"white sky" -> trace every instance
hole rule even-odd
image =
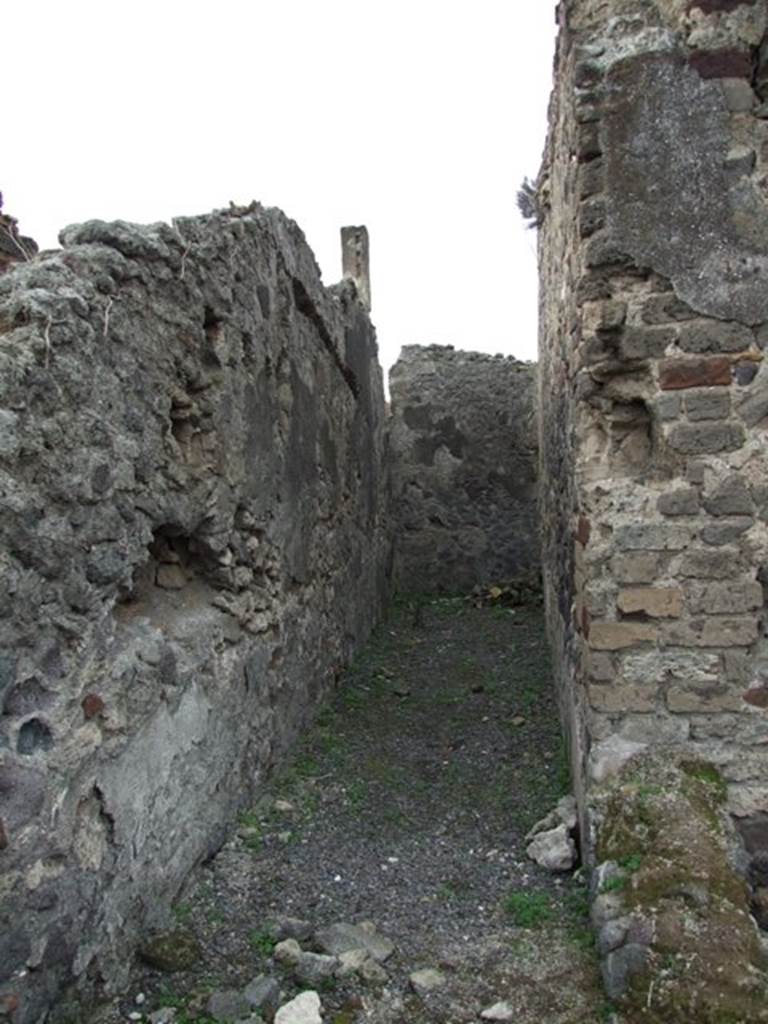
[[[53,247],[64,224],[95,218],[150,222],[255,200],[280,207],[303,227],[328,284],[340,278],[340,225],[366,223],[371,236],[373,310],[384,366],[391,364],[403,343],[438,343],[536,358],[535,232],[525,230],[514,197],[523,176],[536,176],[544,142],[553,50],[555,0],[216,0],[131,0],[11,0],[2,9],[4,79],[2,188],[6,211],[44,247]]]

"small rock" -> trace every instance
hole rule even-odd
[[[264,1012],[267,1016],[271,1016],[276,1010],[279,1003],[280,988],[276,979],[264,975],[260,975],[251,980],[242,993],[250,1006],[255,1010]]]
[[[388,975],[385,969],[371,957],[366,957],[357,972],[360,978],[368,984],[374,986],[382,986],[386,984],[388,980]]]
[[[287,939],[275,945],[272,956],[278,962],[291,965],[297,962],[302,953],[301,945],[294,939]]]
[[[526,720],[523,716],[516,716],[511,720],[511,724],[516,727],[520,727],[525,724]]]
[[[370,959],[366,950],[363,949],[347,950],[339,955],[337,973],[339,977],[343,978],[355,973],[360,969],[365,961]]]
[[[176,1008],[172,1007],[163,1007],[148,1015],[149,1024],[173,1024],[176,1018],[177,1012]]]
[[[302,984],[312,986],[319,986],[333,976],[338,965],[337,957],[307,952],[302,952],[293,967],[294,978]]]
[[[308,991],[302,993],[291,1001],[285,1004],[278,1010],[274,1019],[274,1024],[322,1024],[321,1011],[321,1002],[317,993],[313,991]]]
[[[608,954],[601,962],[601,970],[604,986],[609,999],[620,999],[626,992],[634,975],[643,970],[646,966],[648,958],[648,948],[637,944],[627,944]]]
[[[311,937],[313,929],[311,922],[301,919],[288,916],[278,918],[270,924],[269,929],[270,933],[275,940],[279,942],[288,939],[292,939],[302,942],[307,940]]]
[[[148,1019],[151,1024],[174,1024],[177,1012],[176,1008],[172,1007],[162,1007],[149,1015]]]
[[[288,801],[280,799],[276,799],[274,803],[274,809],[281,813],[290,813],[295,810],[295,806]]]
[[[198,962],[201,956],[200,946],[194,934],[184,929],[176,929],[153,936],[139,946],[138,955],[147,965],[157,970],[169,973],[190,969]]]
[[[209,1016],[217,1021],[226,1022],[235,1021],[250,1015],[251,1005],[243,993],[238,990],[221,990],[213,993],[208,1000],[206,1009]]]
[[[135,1000],[136,1005],[140,1006],[144,1004],[146,1000],[146,996],[142,991],[136,995]]]
[[[131,1011],[127,1016],[130,1021],[136,1022],[141,1021],[143,1016],[141,1012],[135,1011]]]
[[[394,946],[392,942],[378,933],[372,922],[364,922],[357,926],[343,921],[317,930],[314,941],[323,952],[337,956],[344,952],[357,949],[365,949],[376,961],[383,962],[394,953]]]
[[[577,850],[566,825],[562,824],[554,828],[536,835],[526,849],[527,855],[538,864],[550,871],[557,872],[569,871],[574,867],[577,857]]]
[[[439,971],[433,968],[426,968],[414,972],[409,976],[410,985],[418,995],[424,996],[444,986],[446,981],[445,976]]]
[[[505,1022],[513,1020],[514,1014],[514,1009],[507,1001],[501,1001],[484,1010],[480,1014],[481,1018],[485,1020]]]

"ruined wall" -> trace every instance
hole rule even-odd
[[[534,411],[535,366],[506,357],[458,351],[449,346],[412,346],[406,346],[390,372],[393,508],[397,526],[396,553],[396,585],[401,592],[468,592],[473,586],[504,582],[521,575],[539,575],[539,556],[536,499],[536,437]]]
[[[18,1024],[32,1022],[72,979],[93,990],[122,984],[136,930],[162,921],[187,871],[218,848],[233,817],[309,717],[379,613],[387,588],[389,541],[383,504],[383,392],[373,330],[351,282],[326,290],[301,231],[281,214],[256,206],[149,227],[91,222],[62,232],[63,250],[20,265],[0,279],[0,641],[0,1003]]]
[[[768,202],[768,84],[765,4],[734,0],[572,0],[559,6],[561,26],[549,142],[537,192],[540,211],[542,475],[545,573],[549,619],[577,783],[598,778],[637,745],[669,743],[715,761],[727,781],[729,810],[752,827],[768,819],[768,669],[763,587],[768,563],[768,366],[763,355],[768,335]]]
[[[3,203],[3,196],[0,192],[0,275],[20,262],[24,262],[32,258],[38,252],[38,246],[32,238],[24,236],[19,232],[17,220],[2,211]]]

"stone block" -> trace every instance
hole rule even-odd
[[[657,629],[656,624],[636,622],[597,622],[590,625],[589,645],[594,650],[619,650],[655,640],[657,636]]]
[[[695,320],[684,324],[679,328],[677,344],[682,351],[693,354],[735,352],[747,350],[755,339],[751,329],[740,324],[713,320]]]
[[[711,579],[723,579],[732,577],[739,569],[742,564],[743,557],[737,548],[729,547],[720,550],[702,549],[696,549],[687,551],[677,559],[671,570],[675,573],[684,577]]]
[[[686,590],[686,605],[691,614],[737,614],[757,610],[763,606],[763,588],[758,582],[730,582],[708,583],[704,584],[698,583],[690,585]]]
[[[619,349],[621,356],[626,359],[640,359],[661,358],[665,353],[667,349],[675,340],[675,331],[666,327],[652,327],[626,327],[621,335]]]
[[[755,426],[768,415],[768,372],[763,367],[758,374],[745,397],[737,402],[736,411],[747,426]]]
[[[720,83],[727,108],[733,113],[749,113],[756,104],[756,97],[748,81],[743,78],[722,78]]]
[[[682,410],[682,400],[679,394],[672,392],[658,394],[654,401],[654,408],[656,415],[660,421],[665,422],[676,419],[680,414]]]
[[[673,425],[667,436],[667,441],[670,447],[683,454],[697,455],[702,454],[712,454],[736,450],[744,444],[745,434],[742,425],[731,422],[714,422],[709,421],[694,424],[680,423]]]
[[[725,682],[708,684],[690,682],[671,685],[666,694],[667,708],[674,713],[697,714],[708,714],[742,710],[741,694],[731,691]]]
[[[696,515],[699,510],[699,492],[694,488],[680,488],[660,495],[657,504],[658,511],[663,515],[671,517]]]
[[[741,387],[747,387],[753,382],[758,372],[758,368],[754,361],[748,360],[736,362],[733,367],[733,382]]]
[[[712,356],[695,359],[664,359],[659,366],[659,385],[664,390],[677,390],[698,387],[726,386],[731,384],[731,362],[727,357]]]
[[[615,531],[615,541],[617,548],[623,551],[631,550],[650,551],[671,551],[680,550],[688,545],[693,538],[694,532],[691,527],[665,522],[647,524],[637,523],[619,526]]]
[[[712,617],[695,619],[687,621],[666,621],[661,627],[661,639],[663,643],[678,646],[705,647],[748,647],[756,641],[759,635],[759,624],[756,617],[744,615],[736,617]]]
[[[611,561],[611,571],[617,581],[624,583],[649,583],[655,580],[660,568],[660,556],[654,552],[637,551],[615,556]]]
[[[613,684],[590,684],[588,688],[589,703],[594,710],[606,713],[620,713],[635,712],[640,713],[651,712],[655,710],[657,703],[658,683],[650,682],[644,685],[629,685],[618,682]]]
[[[700,536],[703,543],[715,547],[732,544],[754,525],[753,517],[741,516],[729,518],[715,523],[708,523],[701,531]]]
[[[619,610],[625,614],[633,614],[642,613],[652,618],[675,618],[681,616],[683,592],[678,588],[672,587],[644,587],[623,590],[619,593],[617,603]]]
[[[697,313],[679,299],[673,291],[668,291],[661,294],[653,294],[645,301],[642,311],[642,321],[647,324],[678,323],[697,318]]]
[[[731,413],[731,397],[729,391],[711,390],[693,392],[685,395],[685,412],[692,421],[726,419]]]
[[[627,303],[619,300],[604,300],[585,303],[582,309],[582,326],[584,331],[595,332],[614,331],[622,327],[626,319],[627,311]]]
[[[720,655],[702,651],[676,650],[663,649],[644,651],[630,654],[623,657],[619,667],[621,678],[631,684],[644,684],[651,680],[658,682],[665,681],[694,681],[702,683],[711,683],[717,681],[721,666]]]
[[[601,972],[606,993],[609,999],[617,1000],[624,996],[630,986],[635,975],[645,972],[649,956],[649,951],[647,947],[637,944],[628,943],[605,956],[601,963]]]
[[[593,681],[602,682],[607,682],[615,680],[617,673],[613,658],[610,654],[596,651],[588,651],[586,658],[586,672]]]
[[[754,510],[750,489],[744,479],[737,474],[731,474],[719,483],[712,492],[704,498],[704,507],[711,516],[751,516]]]

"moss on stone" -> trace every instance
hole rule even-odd
[[[756,929],[749,913],[746,883],[730,865],[727,840],[730,824],[724,813],[725,785],[717,769],[704,761],[645,754],[631,760],[622,773],[596,798],[598,828],[597,859],[637,864],[637,869],[624,876],[626,884],[621,892],[627,910],[650,922],[652,938],[646,969],[635,975],[621,1006],[627,1024],[689,1024],[724,1024],[768,1021],[768,982]]]

